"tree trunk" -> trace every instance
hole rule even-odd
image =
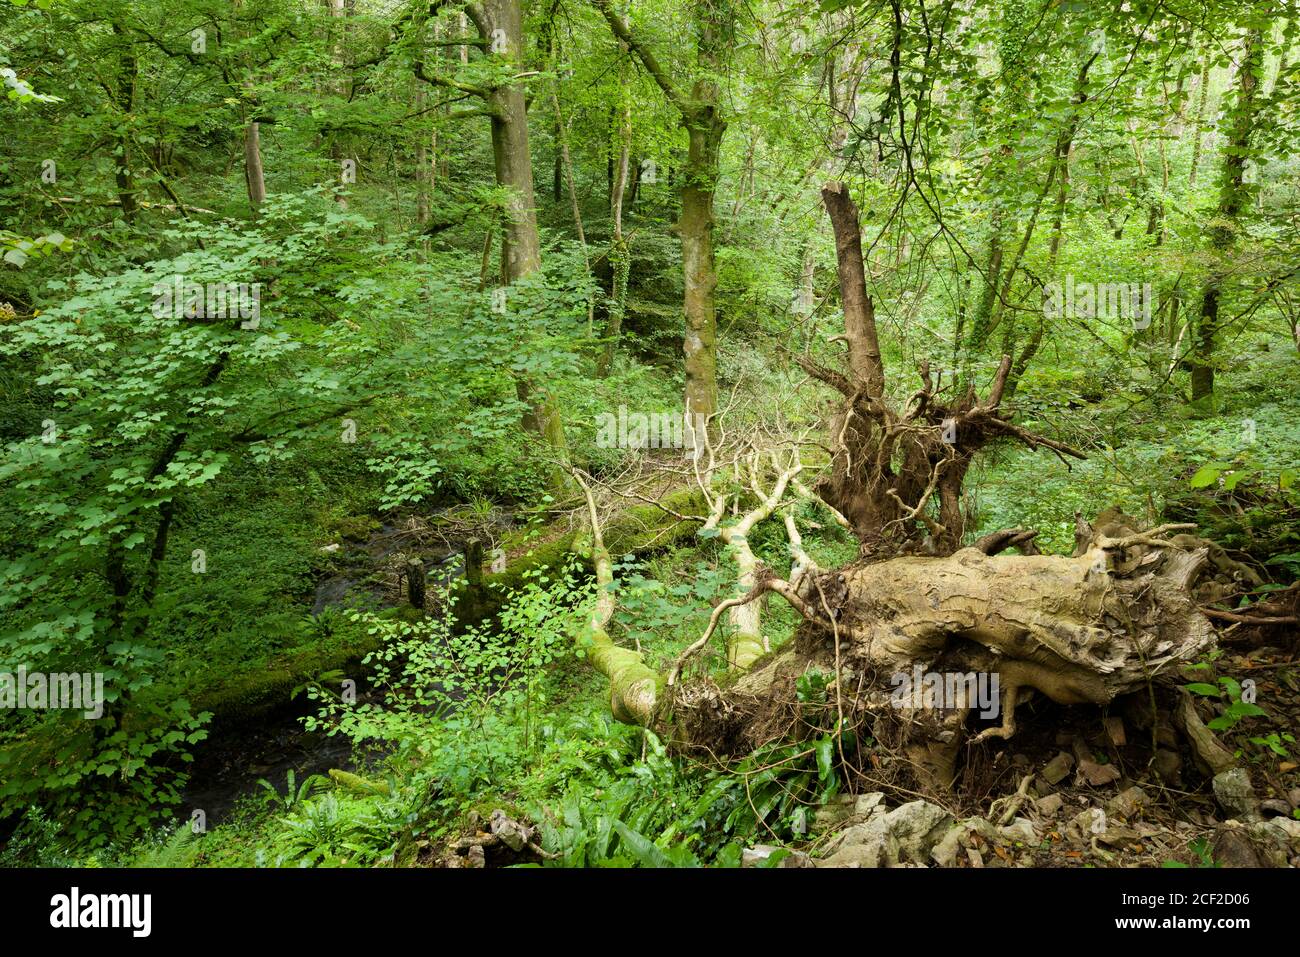
[[[632,132],[630,99],[625,94],[619,115],[618,132],[618,146],[611,197],[612,236],[608,256],[612,271],[611,290],[608,302],[608,316],[604,337],[606,341],[597,362],[597,375],[602,378],[607,376],[616,351],[626,308],[630,263],[630,252],[623,234],[623,217],[624,199],[628,182]],[[625,70],[619,77],[625,81]]]
[[[344,69],[346,26],[344,19],[350,15],[353,9],[347,0],[327,0],[331,17],[338,21],[335,25],[336,32],[332,49],[332,65],[339,78],[335,93],[342,98],[347,98],[349,94],[349,81]],[[340,208],[346,210],[348,206],[345,189],[354,180],[356,171],[354,166],[349,176],[346,164],[347,156],[336,131],[331,134],[330,152],[335,166],[338,188],[335,194],[335,201]]]
[[[425,609],[426,603],[426,593],[427,575],[422,561],[418,558],[410,558],[406,566],[406,576],[408,588],[408,600],[411,606],[421,610]]]
[[[119,113],[120,130],[116,138],[118,155],[113,158],[117,191],[124,218],[128,223],[135,221],[138,206],[134,176],[131,169],[132,155],[132,145],[129,129],[134,102],[139,67],[137,59],[127,48],[128,52],[124,52],[120,60],[114,101]],[[113,32],[125,43],[125,30],[117,24],[113,24]]]
[[[260,143],[260,123],[252,119],[246,126],[244,149],[245,157],[245,168],[249,200],[255,212],[266,199],[266,191]]]
[[[715,105],[702,107],[698,115],[687,120],[689,144],[681,196],[681,213],[677,226],[681,242],[685,284],[684,308],[686,329],[684,343],[685,371],[685,411],[690,416],[712,416],[717,410],[716,357],[716,316],[715,293],[717,282],[713,243],[713,210],[718,171],[717,166],[721,138],[725,125],[717,115]],[[701,95],[706,83],[697,84],[696,95]]]
[[[423,134],[418,134],[416,150],[416,221],[418,226],[423,227],[428,224],[430,217],[430,203],[432,184],[436,167],[436,152],[431,159],[429,147],[435,141],[431,139],[427,144]],[[416,92],[415,101],[417,112],[422,114],[426,104],[426,94],[421,84]]]
[[[720,90],[717,81],[734,42],[735,13],[729,0],[715,0],[693,6],[697,75],[688,95],[669,77],[652,53],[635,38],[623,17],[614,11],[609,0],[593,0],[615,34],[637,56],[681,116],[688,135],[688,154],[681,187],[681,213],[676,227],[682,246],[685,293],[684,297],[685,413],[690,424],[717,411],[715,290],[717,282],[713,244],[714,204],[721,140],[727,124],[722,114]],[[613,174],[612,150],[610,154],[610,180],[612,196]],[[669,167],[669,184],[673,177]]]
[[[497,184],[508,189],[502,235],[502,275],[508,286],[540,268],[541,258],[525,96],[522,87],[514,82],[491,88],[486,98],[491,118],[491,136]],[[520,376],[516,381],[517,398],[528,408],[523,417],[523,428],[541,437],[555,458],[549,473],[552,488],[563,483],[569,456],[559,409],[549,392]],[[519,0],[486,0],[475,13],[480,35],[484,42],[492,45],[494,36],[504,38],[504,47],[492,48],[519,66],[522,48],[522,18]]]
[[[811,574],[789,599],[806,621],[789,644],[724,690],[708,680],[673,687],[671,733],[680,747],[740,756],[777,739],[812,735],[814,727],[834,727],[838,718],[867,736],[888,742],[913,787],[950,787],[962,748],[970,742],[1015,735],[1017,705],[1036,691],[1059,704],[1105,706],[1124,694],[1179,679],[1179,669],[1213,649],[1216,632],[1197,606],[1195,588],[1208,569],[1209,545],[1189,535],[1168,541],[1111,522],[1116,538],[1091,530],[1075,556],[989,555],[973,546],[945,558],[902,558]],[[821,717],[810,718],[796,691],[797,677],[811,671],[837,676]],[[899,694],[919,674],[946,679],[956,695],[936,703]],[[999,721],[976,734],[968,719],[977,706],[970,680],[982,677],[991,687],[990,711]]]
[[[1247,33],[1238,77],[1239,86],[1236,107],[1226,118],[1230,124],[1220,183],[1220,194],[1215,220],[1208,230],[1211,251],[1217,259],[1204,286],[1197,328],[1189,361],[1192,367],[1191,392],[1193,401],[1205,399],[1213,394],[1215,377],[1214,365],[1219,323],[1220,301],[1227,270],[1223,264],[1235,243],[1237,220],[1245,200],[1244,171],[1249,154],[1249,142],[1254,126],[1258,72],[1261,60],[1262,34],[1257,28]]]
[[[1195,112],[1192,131],[1194,139],[1189,174],[1189,186],[1195,186],[1200,159],[1203,136],[1203,127],[1207,98],[1211,64],[1209,54],[1203,54],[1197,94],[1197,104]]]

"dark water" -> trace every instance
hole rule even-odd
[[[349,739],[304,731],[301,719],[312,707],[305,698],[298,707],[291,703],[259,722],[214,732],[197,750],[183,798],[183,817],[188,820],[196,809],[203,811],[208,827],[227,819],[239,799],[247,795],[270,795],[258,780],[268,781],[282,796],[287,790],[287,773],[294,772],[296,788],[311,774],[326,774],[330,769],[355,770],[357,765]],[[312,601],[312,615],[319,615],[328,608],[343,607],[384,608],[397,604],[389,590],[373,578],[376,569],[401,546],[394,526],[384,525],[367,543],[344,549],[345,569],[318,582]],[[464,576],[464,553],[453,550],[424,560],[430,592]],[[382,752],[374,751],[361,756],[368,762],[382,757]]]
[[[382,584],[374,580],[376,569],[402,547],[397,526],[385,524],[365,544],[345,551],[345,569],[320,581],[317,585],[313,599],[311,613],[319,616],[326,608],[354,606],[376,608],[389,607],[396,603]],[[443,550],[422,559],[430,589],[449,584],[464,575],[464,552]]]
[[[296,789],[312,774],[326,774],[330,769],[355,770],[350,740],[341,736],[328,737],[320,733],[306,734],[296,716],[275,719],[264,726],[243,728],[229,735],[218,734],[200,747],[183,800],[183,817],[189,820],[195,810],[202,810],[209,827],[228,819],[237,801],[247,795],[270,795],[258,780],[266,780],[282,795],[286,794],[288,772],[294,772]]]

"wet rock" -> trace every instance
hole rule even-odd
[[[1259,819],[1258,802],[1248,773],[1242,768],[1233,768],[1215,775],[1212,784],[1214,795],[1220,807],[1232,817],[1250,821]]]
[[[752,867],[768,859],[777,848],[770,845],[758,845],[751,848],[746,848],[742,850],[741,862],[742,867]]]
[[[533,828],[511,818],[499,807],[490,814],[490,832],[503,844],[514,852],[520,852],[532,842],[533,836]]]
[[[887,810],[883,805],[884,794],[880,792],[870,792],[856,796],[854,803],[854,813],[860,817],[869,817],[877,813],[883,813]]]
[[[1096,836],[1105,833],[1108,825],[1108,820],[1104,809],[1090,807],[1079,813],[1066,824],[1064,830],[1065,836],[1074,841],[1087,841]]]
[[[960,825],[948,832],[935,846],[931,852],[931,858],[937,866],[948,867],[955,865],[958,854],[964,849],[963,838],[967,833],[964,827]]]
[[[876,868],[894,866],[898,863],[897,859],[891,860],[887,849],[880,843],[870,845],[853,845],[843,848],[830,857],[816,862],[816,867],[852,868]]]
[[[1292,852],[1300,851],[1300,822],[1293,819],[1289,822],[1298,826],[1294,829],[1288,828],[1286,819],[1276,819],[1268,821],[1260,821],[1245,825],[1245,830],[1251,839],[1264,867],[1288,867],[1288,858]]]
[[[813,829],[818,831],[831,830],[847,823],[855,817],[854,799],[853,795],[841,795],[817,808],[813,814]]]
[[[842,795],[817,809],[813,816],[813,830],[824,831],[833,830],[853,822],[862,822],[878,813],[885,813],[886,809],[882,804],[884,796],[881,792],[871,792],[859,795]]]
[[[1277,818],[1252,826],[1262,828],[1267,827],[1275,833],[1285,834],[1287,843],[1294,852],[1300,855],[1300,819],[1290,818]]]
[[[834,839],[828,847],[829,855],[815,863],[820,867],[881,867],[896,866],[900,860],[898,842],[889,829],[888,815],[874,817],[871,821],[848,828]]]
[[[1096,835],[1098,842],[1113,847],[1122,848],[1137,842],[1141,839],[1141,835],[1136,829],[1122,825],[1110,824],[1100,834]]]
[[[954,866],[963,850],[973,845],[973,836],[978,835],[991,844],[999,837],[998,830],[992,823],[983,818],[973,817],[960,822],[947,831],[931,851],[930,858],[940,866]]]
[[[899,807],[886,816],[891,833],[895,835],[899,843],[899,852],[904,858],[917,863],[925,863],[934,844],[952,827],[954,820],[950,812],[924,801],[913,801]]]
[[[1069,753],[1061,751],[1040,771],[1040,777],[1049,784],[1056,785],[1068,775],[1074,764],[1074,759]]]
[[[1264,817],[1289,817],[1291,813],[1291,805],[1286,801],[1274,799],[1260,801],[1259,810]]]
[[[1018,818],[1009,825],[999,828],[984,818],[973,817],[959,822],[948,830],[930,852],[930,859],[937,865],[946,867],[955,866],[964,851],[976,850],[989,845],[1007,847],[1016,843],[1035,847],[1040,841],[1038,832],[1032,822],[1025,818]]]

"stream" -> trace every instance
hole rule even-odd
[[[353,771],[358,767],[349,738],[304,730],[301,719],[315,710],[306,696],[287,702],[258,720],[216,729],[196,750],[181,805],[183,819],[190,819],[193,812],[202,810],[207,827],[229,820],[240,798],[265,792],[260,780],[270,783],[282,797],[287,792],[289,772],[293,772],[295,789],[312,774],[326,774],[331,768]],[[318,616],[330,608],[361,607],[379,609],[404,603],[378,574],[384,563],[402,550],[402,529],[385,523],[364,542],[345,548],[347,559],[342,570],[317,582],[311,604],[311,615]],[[465,552],[443,548],[423,560],[430,592],[464,576]],[[363,755],[368,761],[383,757],[382,749]]]

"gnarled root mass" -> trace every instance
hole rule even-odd
[[[946,786],[953,778],[962,743],[1013,735],[1017,704],[1038,692],[1059,703],[1106,705],[1117,697],[1175,676],[1183,664],[1200,659],[1215,643],[1214,627],[1198,607],[1197,590],[1217,588],[1216,577],[1249,575],[1247,568],[1211,562],[1212,544],[1171,527],[1139,532],[1134,520],[1106,512],[1095,527],[1080,522],[1080,540],[1073,556],[991,555],[971,546],[944,558],[904,557],[811,574],[798,587],[805,621],[792,644],[724,688],[706,679],[677,688],[672,703],[672,732],[680,744],[714,753],[743,754],[773,739],[807,736],[834,726],[838,713],[862,735],[898,743],[919,784]],[[821,714],[816,714],[796,697],[797,678],[814,669],[828,674],[830,682]]]

